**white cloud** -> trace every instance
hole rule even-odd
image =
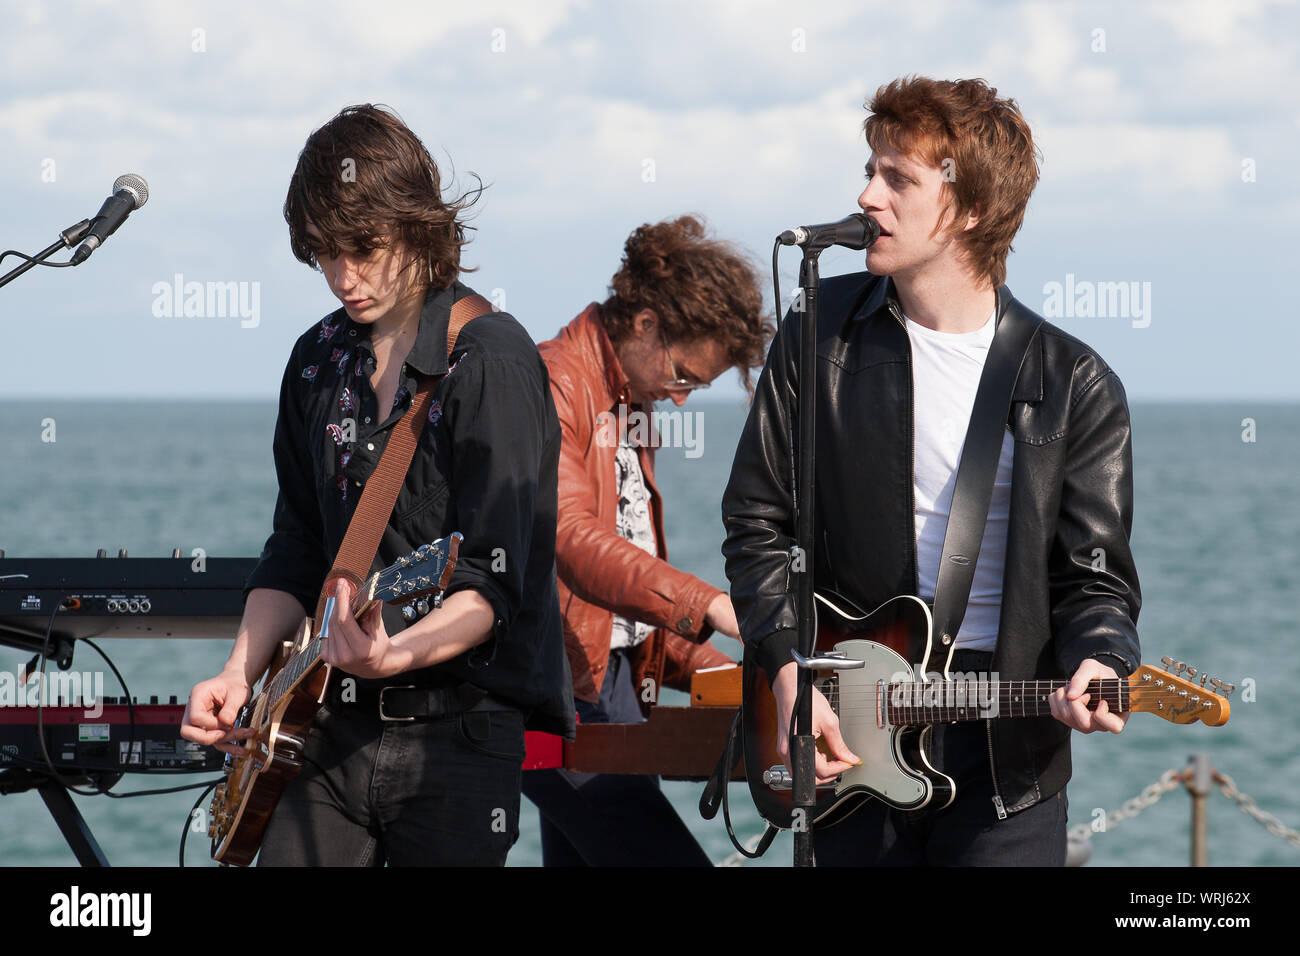
[[[471,4],[326,0],[255,5],[148,1],[125,9],[102,1],[19,4],[0,40],[5,79],[0,94],[0,171],[18,186],[5,212],[21,239],[92,212],[115,175],[128,170],[143,174],[155,190],[149,210],[75,279],[85,301],[114,302],[106,263],[153,278],[181,271],[264,279],[268,305],[280,289],[300,289],[302,267],[288,259],[279,205],[296,154],[307,134],[348,102],[386,102],[396,108],[444,166],[452,159],[462,188],[471,169],[493,184],[482,205],[482,235],[470,253],[499,284],[520,284],[537,315],[572,315],[568,286],[603,287],[623,239],[637,223],[693,209],[706,215],[720,233],[761,245],[785,225],[847,213],[861,184],[863,100],[881,83],[910,72],[939,77],[982,76],[1020,104],[1044,154],[1043,180],[1030,215],[1044,247],[1070,243],[1059,223],[1103,205],[1131,230],[1149,230],[1150,272],[1159,272],[1165,247],[1182,240],[1190,217],[1226,207],[1249,213],[1262,244],[1281,249],[1300,200],[1288,189],[1300,128],[1295,8],[1260,2],[1194,5],[929,2],[865,6],[858,0],[800,4],[727,0],[605,4],[500,0]],[[12,287],[0,307],[27,311],[61,307],[40,274]],[[320,301],[301,302],[287,293],[267,327],[305,327]],[[273,383],[283,355],[248,357],[250,378]],[[191,373],[218,390],[225,358],[213,353]],[[39,182],[40,161],[50,155],[59,161],[58,193]],[[1245,155],[1258,161],[1259,183],[1242,186],[1239,167]],[[506,53],[489,51],[494,28],[505,30]],[[206,53],[191,52],[193,29],[206,30]],[[1105,53],[1090,49],[1095,27],[1107,30]],[[642,182],[643,158],[656,161],[656,182]],[[562,252],[572,275],[549,275]],[[804,31],[806,53],[791,49],[795,29]]]

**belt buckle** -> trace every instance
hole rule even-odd
[[[408,716],[404,717],[387,715],[384,710],[384,695],[391,690],[411,690],[415,689],[415,685],[386,685],[380,689],[379,696],[379,714],[381,721],[390,722],[414,722],[416,717]]]

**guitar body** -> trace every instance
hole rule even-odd
[[[212,858],[225,865],[249,865],[257,854],[267,825],[283,791],[301,770],[305,744],[313,720],[325,698],[333,668],[321,658],[323,634],[314,633],[313,621],[308,617],[297,640],[281,648],[257,694],[241,711],[235,726],[256,731],[244,743],[247,755],[225,757],[225,778],[214,791],[209,829]],[[461,534],[457,533],[425,545],[369,578],[354,596],[346,612],[358,620],[378,602],[403,605],[403,616],[409,621],[439,606],[456,564]],[[323,632],[334,612],[334,596],[324,601]]]
[[[835,593],[816,593],[816,652],[838,651],[865,664],[864,668],[818,672],[819,685],[838,714],[842,736],[864,763],[840,776],[836,782],[820,786],[812,821],[821,827],[838,823],[872,797],[909,811],[931,805],[946,806],[956,793],[952,780],[931,766],[925,753],[930,726],[890,727],[877,689],[915,676],[911,661],[927,663],[931,649],[931,615],[926,603],[913,596],[897,596],[867,615]],[[742,720],[746,774],[752,796],[761,815],[771,824],[787,830],[793,825],[793,797],[790,789],[774,789],[763,780],[763,772],[783,764],[777,749],[776,703],[766,677],[750,655],[744,656],[744,700]],[[881,703],[881,708],[860,703],[840,707],[839,702],[863,697]]]
[[[270,818],[284,790],[301,770],[303,749],[313,719],[323,700],[331,670],[330,665],[319,661],[291,692],[274,702],[264,688],[243,710],[235,726],[256,728],[257,733],[244,744],[252,753],[244,757],[226,756],[226,780],[217,788],[212,807],[212,858],[222,863],[232,865],[249,865],[257,853]],[[307,618],[302,634],[293,649],[301,650],[312,637],[312,620]],[[273,673],[263,685],[268,686]]]
[[[815,681],[838,718],[842,739],[863,762],[817,790],[811,821],[822,827],[841,821],[868,800],[877,799],[902,810],[947,807],[957,795],[954,782],[929,764],[927,743],[934,724],[985,719],[1050,717],[1052,694],[1069,683],[1063,680],[998,680],[950,674],[951,647],[947,652],[933,646],[930,607],[914,596],[895,597],[867,615],[835,593],[815,593],[816,654],[860,662],[862,666],[819,671]],[[1089,710],[1105,701],[1110,713],[1146,712],[1176,724],[1200,722],[1217,727],[1227,722],[1231,711],[1226,697],[1234,687],[1171,658],[1162,658],[1166,671],[1143,665],[1127,678],[1094,678],[1087,687]],[[746,776],[757,810],[772,825],[788,830],[795,824],[792,789],[777,747],[776,703],[765,676],[749,654],[744,657],[742,719]]]

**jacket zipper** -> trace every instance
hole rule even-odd
[[[1008,815],[1003,803],[998,785],[998,781],[994,759],[993,745],[991,731],[992,719],[985,719],[988,742],[989,757],[992,780],[995,793],[992,799],[999,820],[1005,820]]]

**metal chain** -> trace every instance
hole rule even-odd
[[[1107,831],[1117,823],[1138,816],[1142,811],[1155,804],[1164,795],[1182,785],[1189,775],[1189,770],[1179,771],[1170,768],[1154,783],[1143,789],[1140,794],[1126,801],[1119,810],[1106,814],[1105,827]],[[1082,823],[1070,828],[1067,835],[1070,839],[1078,841],[1087,841],[1093,832],[1091,823]]]
[[[1252,798],[1240,792],[1229,775],[1214,769],[1212,778],[1226,797],[1235,801],[1243,812],[1264,826],[1273,835],[1283,839],[1300,850],[1300,832],[1285,826],[1278,818],[1260,809]]]

